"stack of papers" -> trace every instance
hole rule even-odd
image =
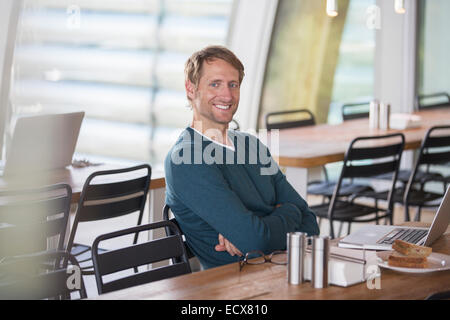
[[[420,127],[421,125],[421,117],[417,115],[410,114],[404,113],[395,113],[390,116],[390,122],[389,124],[391,129],[397,129],[401,130],[404,129]]]

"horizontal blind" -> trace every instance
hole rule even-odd
[[[193,52],[211,44],[225,44],[233,0],[25,0],[20,19],[13,67],[14,73],[11,94],[11,101],[13,118],[20,115],[84,110],[86,114],[81,130],[76,152],[84,156],[112,160],[127,160],[151,162],[154,167],[159,167],[168,151],[180,133],[190,122],[191,116],[184,90],[184,62]]]

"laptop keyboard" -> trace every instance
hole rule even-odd
[[[421,240],[428,232],[428,230],[414,229],[406,229],[398,228],[396,229],[395,229],[383,239],[382,239],[381,243],[384,244],[391,244],[396,240],[402,240],[414,244]]]

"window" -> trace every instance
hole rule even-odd
[[[161,166],[166,154],[180,133],[189,123],[191,116],[184,90],[184,62],[195,51],[209,44],[225,44],[233,1],[231,0],[43,0],[25,0],[18,28],[13,70],[11,101],[13,118],[19,115],[56,112],[68,112],[82,110],[86,112],[76,150],[77,157],[86,157],[92,161],[150,162],[155,169]]]
[[[367,26],[367,9],[375,4],[375,0],[359,0],[339,1],[339,16],[332,18],[326,15],[326,1],[308,0],[280,1],[278,7],[267,65],[259,115],[259,127],[264,127],[264,115],[269,112],[296,109],[309,109],[314,114],[317,123],[332,123],[341,122],[341,107],[343,103],[357,102],[370,99],[373,95],[374,75],[375,31]]]
[[[421,0],[419,3],[419,34],[418,57],[418,94],[423,95],[427,95],[444,92],[450,94],[450,82],[449,78],[450,70],[450,62],[448,58],[450,50],[450,41],[446,30],[450,30],[450,22],[447,16],[450,9],[450,1],[444,0],[439,0],[427,1]],[[425,103],[434,103],[439,101],[428,101]]]
[[[334,78],[334,82],[329,114],[328,119],[328,123],[338,123],[342,121],[342,114],[341,110],[342,104],[349,103],[368,102],[373,98],[374,80],[375,38],[375,29],[369,29],[366,24],[367,14],[367,9],[371,6],[375,4],[375,0],[351,0],[347,14],[342,39],[340,45],[338,62]]]

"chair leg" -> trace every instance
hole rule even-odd
[[[376,219],[375,221],[377,226],[379,224],[379,220],[378,217],[379,219],[378,210],[378,202],[376,198],[375,201],[375,209],[377,210],[375,214]]]
[[[405,211],[405,221],[410,221],[409,208],[408,204],[407,206],[406,204],[404,209]]]
[[[331,239],[334,239],[335,237],[334,229],[333,225],[333,221],[332,219],[328,220],[330,221],[330,235]]]
[[[422,207],[420,205],[417,209],[416,214],[414,220],[415,221],[420,221],[421,219],[421,211]]]
[[[351,231],[351,223],[349,220],[348,225],[347,235],[349,235]]]
[[[340,222],[338,234],[338,237],[341,237],[342,230],[343,228],[343,223],[345,222]]]

